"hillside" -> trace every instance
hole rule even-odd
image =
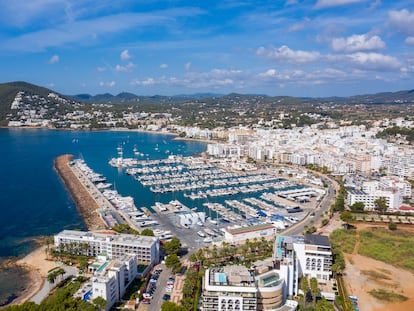
[[[18,82],[13,82],[0,84],[0,125],[7,125],[6,116],[12,113],[11,105],[14,100],[16,96],[19,92],[24,92],[24,96],[32,97],[37,98],[33,100],[40,102],[37,104],[62,104],[61,107],[56,106],[55,109],[57,110],[61,109],[64,104],[72,103],[73,100],[68,97],[55,92],[49,89],[25,82],[21,81],[16,81]],[[34,99],[27,99],[23,98],[21,102],[29,102]]]
[[[7,114],[9,114],[11,111],[10,107],[17,93],[22,91],[29,95],[38,95],[42,97],[47,98],[50,93],[57,93],[52,91],[52,90],[22,81],[16,81],[18,82],[13,82],[0,84],[0,121],[4,120]],[[60,96],[64,98],[66,96]]]
[[[115,95],[108,93],[95,95],[83,94],[72,96],[63,96],[49,89],[24,82],[0,83],[0,125],[7,125],[8,121],[23,120],[23,122],[36,120],[41,123],[44,119],[53,120],[59,119],[62,126],[67,126],[64,115],[74,111],[81,106],[83,112],[93,111],[92,103],[112,105],[100,108],[108,112],[121,113],[127,105],[135,111],[144,111],[154,113],[169,113],[180,119],[183,124],[195,124],[210,127],[226,124],[230,126],[240,121],[251,122],[256,122],[258,117],[270,119],[282,109],[295,114],[295,118],[302,118],[301,114],[319,112],[323,109],[323,116],[339,119],[361,120],[362,110],[370,117],[393,116],[400,116],[402,110],[407,114],[414,100],[414,90],[410,90],[353,96],[348,97],[304,98],[288,96],[270,96],[255,94],[241,94],[233,93],[226,95],[221,95],[210,93],[188,95],[166,96],[142,96],[125,92]],[[11,105],[18,92],[24,92],[20,97],[18,107],[12,110]],[[307,117],[298,124],[310,124],[314,122]],[[404,109],[398,109],[399,105],[406,105]],[[355,105],[365,105],[364,109]],[[396,106],[390,111],[390,105]],[[287,120],[285,126],[289,125]]]

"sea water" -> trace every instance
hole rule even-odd
[[[135,181],[122,170],[109,166],[108,161],[113,157],[118,157],[118,147],[122,148],[124,157],[134,157],[134,148],[139,151],[141,159],[161,159],[173,154],[187,156],[202,152],[207,148],[205,143],[188,141],[174,140],[175,136],[163,134],[126,131],[64,131],[41,129],[0,129],[0,245],[0,263],[8,258],[21,256],[28,253],[36,247],[34,241],[40,236],[52,235],[64,229],[87,229],[73,201],[53,167],[53,162],[56,157],[63,154],[73,154],[75,158],[82,158],[95,172],[103,174],[122,196],[132,195],[137,206],[150,206],[154,203],[155,195]],[[9,283],[4,281],[6,277],[10,279],[10,274],[21,278],[23,284],[25,274],[17,269],[7,270],[0,271],[0,305],[24,286]]]

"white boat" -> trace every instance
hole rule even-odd
[[[97,184],[96,187],[101,190],[102,189],[107,189],[111,187],[113,185],[110,183],[105,183],[101,182]]]
[[[199,236],[204,238],[205,237],[206,237],[205,233],[201,231],[198,231],[197,233]]]

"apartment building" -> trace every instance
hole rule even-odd
[[[325,284],[332,276],[332,253],[328,237],[319,235],[306,234],[305,236],[278,236],[275,241],[274,255],[275,267],[279,272],[280,277],[285,280],[284,289],[287,295],[297,295],[299,292],[299,279],[304,276],[308,278],[316,278],[320,284]],[[332,298],[331,293],[321,293],[328,299]]]
[[[64,230],[54,236],[54,243],[56,248],[69,252],[95,257],[101,254],[106,254],[110,259],[122,257],[125,254],[132,254],[137,256],[138,263],[147,265],[156,264],[159,260],[159,241],[157,237],[131,235],[129,234],[118,234],[100,233],[69,230]]]
[[[291,311],[296,310],[297,302],[284,299],[286,296],[283,291],[284,283],[276,270],[272,269],[257,275],[255,270],[246,268],[245,266],[234,265],[218,268],[211,268],[206,270],[203,282],[203,298],[202,302],[204,311],[244,311],[252,311],[277,310],[282,307],[287,311]]]
[[[372,211],[376,209],[376,205],[375,202],[377,199],[384,198],[388,208],[387,209],[391,211],[396,210],[402,205],[403,201],[401,194],[395,190],[387,191],[389,190],[373,190],[369,192],[362,191],[360,190],[356,190],[352,189],[347,192],[347,202],[348,206],[350,206],[357,202],[361,202],[364,203],[364,209]]]

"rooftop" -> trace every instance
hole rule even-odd
[[[129,234],[119,234],[97,233],[88,231],[88,232],[83,231],[71,230],[63,230],[56,236],[64,236],[76,239],[92,240],[99,241],[110,241],[114,243],[127,244],[141,244],[146,245],[151,244],[159,238],[148,236],[140,236]]]
[[[220,268],[213,268],[209,269],[209,285],[230,286],[254,286],[254,277],[252,273],[244,266],[238,265],[233,265],[231,266],[227,266]]]
[[[319,235],[305,234],[305,244],[310,244],[314,245],[325,246],[330,247],[330,243],[328,238],[327,236]]]
[[[250,226],[246,227],[242,227],[238,228],[227,229],[228,232],[232,234],[239,234],[251,232],[268,229],[275,229],[275,226],[274,226],[270,224],[259,224],[257,225]]]

